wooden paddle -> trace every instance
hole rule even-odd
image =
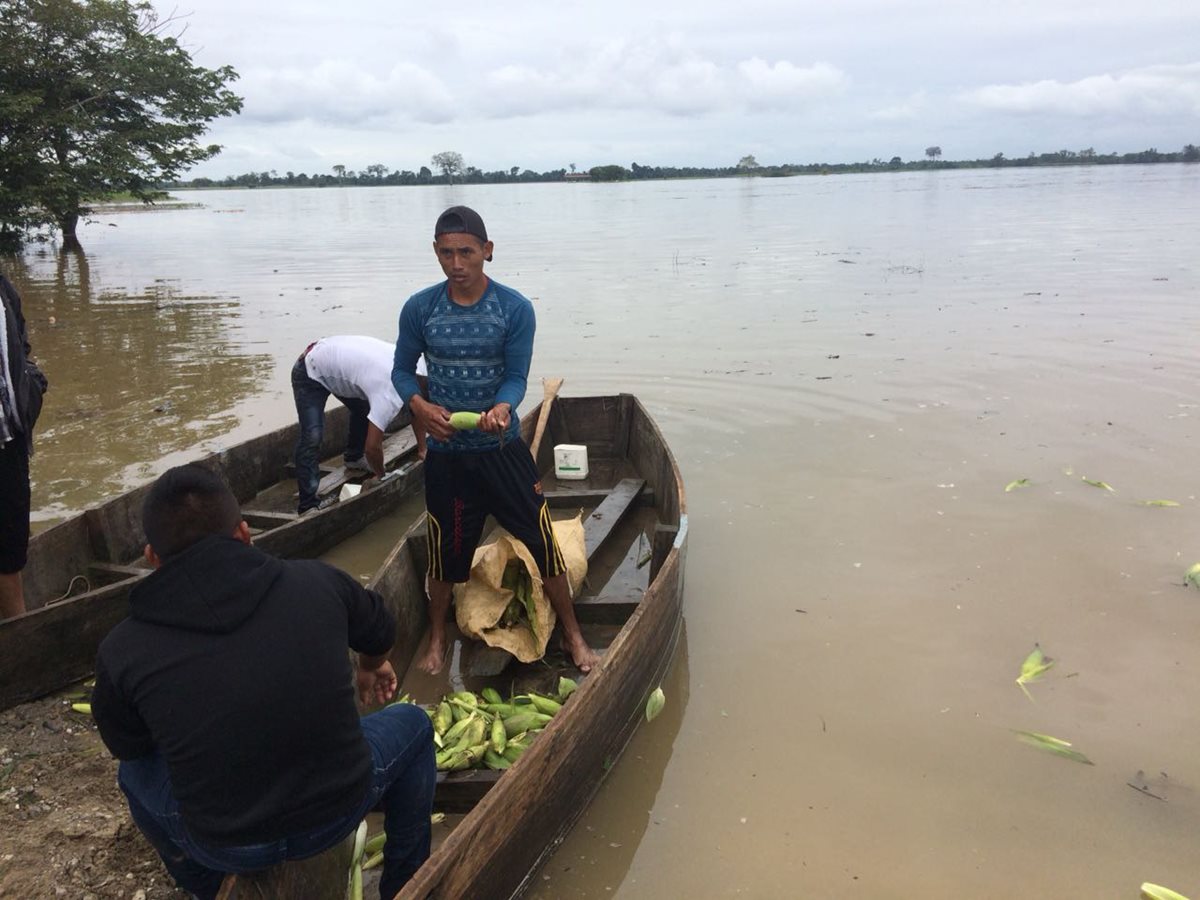
[[[543,378],[544,397],[540,409],[539,417],[530,450],[536,464],[538,451],[548,419],[550,408],[564,381],[562,378],[550,379]]]

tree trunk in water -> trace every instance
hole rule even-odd
[[[59,223],[63,238],[62,245],[62,251],[77,251],[83,248],[77,237],[76,232],[79,216],[78,212],[74,212],[64,216]]]

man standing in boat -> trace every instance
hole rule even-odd
[[[32,359],[19,294],[4,275],[0,274],[0,432],[0,620],[25,613],[21,571],[25,568],[29,540],[31,496],[29,474],[29,459],[33,451],[33,428],[40,412],[47,381]]]
[[[292,370],[291,380],[300,429],[295,455],[296,474],[299,494],[298,513],[302,515],[323,505],[318,493],[320,480],[319,457],[324,427],[324,409],[331,394],[350,410],[350,420],[344,457],[346,471],[369,474],[381,480],[385,475],[383,444],[384,433],[393,419],[402,411],[403,404],[390,379],[394,346],[376,338],[363,336],[336,336],[323,338],[310,344],[299,357]],[[414,420],[418,454],[424,456],[424,434]],[[424,377],[423,360],[417,363],[416,375]]]
[[[484,263],[492,260],[494,246],[478,213],[462,205],[445,210],[435,225],[434,251],[447,280],[412,295],[401,310],[392,380],[400,396],[409,404],[415,419],[428,434],[425,474],[430,558],[428,576],[431,625],[429,644],[417,666],[431,674],[441,670],[447,649],[446,622],[454,584],[466,582],[487,514],[526,544],[539,567],[546,593],[563,629],[563,647],[581,671],[588,672],[599,658],[586,642],[575,617],[563,557],[554,536],[536,465],[520,434],[516,410],[525,393],[535,330],[535,313],[528,298],[484,275]],[[480,412],[478,430],[456,431],[450,424],[451,412]],[[416,364],[423,353],[428,367],[428,401],[422,395],[416,376]]]
[[[394,695],[398,681],[388,658],[397,623],[380,596],[340,570],[316,560],[279,560],[254,548],[234,495],[220,477],[197,463],[168,470],[150,489],[143,507],[147,559],[155,569],[129,594],[130,616],[111,630],[99,649],[91,710],[104,742],[120,763],[117,776],[133,817],[180,887],[205,900],[217,896],[225,873],[256,871],[318,854],[342,841],[377,804],[384,807],[385,844],[381,896],[390,900],[430,854],[430,812],[436,779],[432,726],[421,707],[399,702],[360,719],[354,688],[364,704],[384,703]],[[358,653],[355,673],[346,647]]]

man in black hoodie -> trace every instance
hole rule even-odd
[[[283,861],[313,856],[342,840],[377,803],[384,807],[387,838],[380,896],[389,900],[428,856],[435,771],[431,725],[423,709],[400,703],[359,719],[353,681],[364,703],[383,703],[395,693],[397,678],[386,656],[394,641],[395,621],[380,597],[330,565],[310,560],[281,561],[254,549],[234,496],[221,478],[198,464],[170,469],[150,488],[143,510],[147,558],[156,570],[130,592],[131,615],[106,636],[99,650],[92,707],[102,738],[120,763],[118,779],[134,820],[153,845],[179,886],[202,898],[215,897],[225,873],[259,870]],[[355,677],[347,646],[359,653]]]

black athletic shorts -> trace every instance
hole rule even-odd
[[[22,570],[26,565],[30,528],[30,491],[28,457],[24,435],[18,435],[0,448],[0,574],[13,574]]]
[[[443,581],[466,582],[488,513],[527,546],[544,578],[554,577],[566,571],[565,562],[552,530],[550,513],[544,499],[537,470],[527,445],[517,437],[497,449],[475,453],[428,452],[425,459],[426,505],[428,514],[427,533],[430,578]]]

